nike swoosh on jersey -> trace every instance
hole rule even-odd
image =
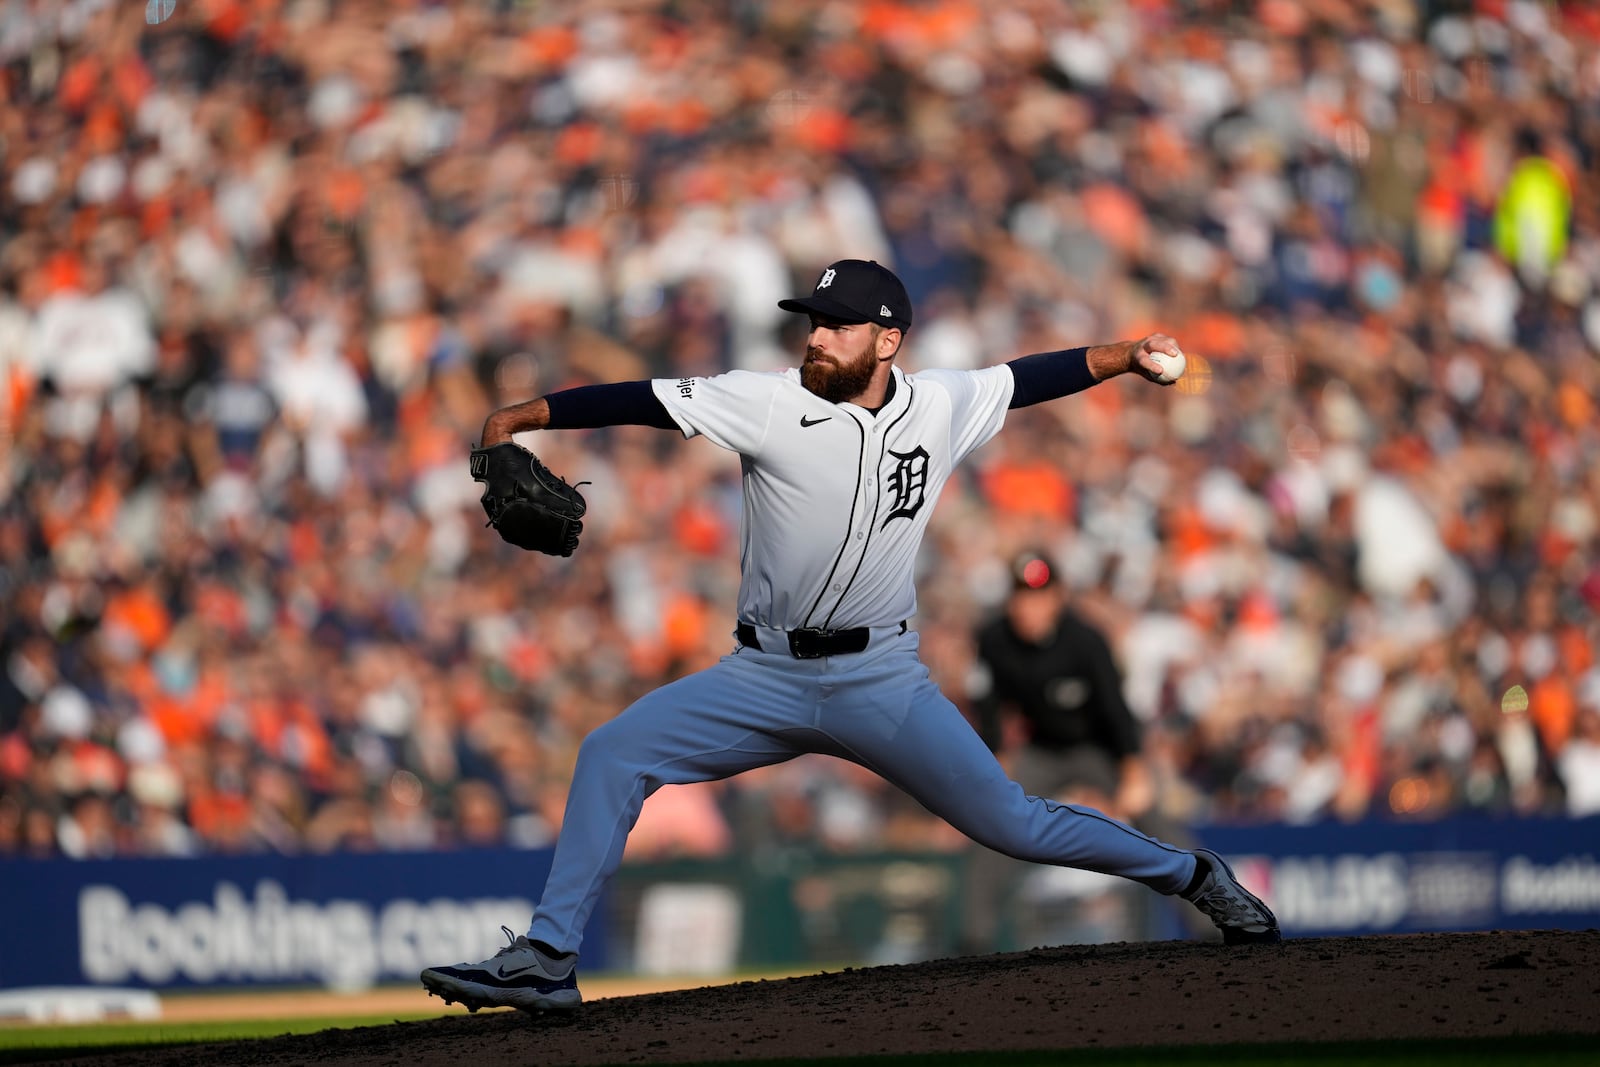
[[[803,415],[800,420],[800,424],[803,429],[830,420],[832,416],[827,416],[809,420]]]

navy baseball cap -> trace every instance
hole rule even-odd
[[[822,273],[810,297],[783,299],[777,304],[782,310],[801,313],[812,313],[847,324],[874,323],[887,327],[909,330],[912,320],[911,302],[903,285],[893,272],[875,261],[845,259],[830,264]]]

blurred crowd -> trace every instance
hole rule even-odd
[[[1591,4],[1516,0],[1135,0],[1095,3],[912,0],[546,4],[425,0],[11,1],[0,17],[0,855],[65,856],[541,845],[553,839],[578,741],[638,696],[731,650],[740,501],[736,457],[643,427],[547,434],[526,442],[589,495],[585,541],[570,561],[518,553],[485,528],[465,456],[492,408],[575,384],[787,366],[804,347],[797,323],[774,307],[837,257],[878,258],[903,276],[918,307],[904,365],[977,368],[1031,352],[1167,331],[1190,353],[1190,375],[1172,390],[1125,378],[1013,416],[945,491],[920,562],[923,654],[951,698],[970,708],[974,629],[998,607],[1016,549],[1045,545],[1116,649],[1161,807],[1181,822],[1231,822],[1600,812],[1600,361],[1600,16]],[[714,855],[790,841],[843,849],[960,847],[955,833],[857,767],[813,756],[711,786],[665,789],[647,804],[629,856]]]

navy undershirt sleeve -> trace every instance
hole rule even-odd
[[[1014,389],[1009,408],[1015,409],[1062,397],[1084,390],[1098,382],[1089,369],[1087,362],[1087,347],[1028,355],[1008,362],[1014,376]]]
[[[655,394],[649,380],[581,386],[549,394],[544,398],[549,408],[548,429],[594,428],[621,425],[642,425],[665,429],[677,429],[677,425]]]

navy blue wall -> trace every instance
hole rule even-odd
[[[193,985],[308,984],[358,989],[380,982],[413,981],[422,966],[486,958],[505,942],[499,926],[524,931],[549,869],[550,851],[497,851],[201,858],[188,860],[0,861],[0,987],[95,984],[158,987]],[[1600,928],[1600,817],[1583,820],[1453,820],[1435,823],[1197,828],[1198,839],[1228,856],[1241,877],[1273,905],[1288,936],[1488,929]],[[586,936],[582,959],[588,974],[607,969],[608,904],[602,902]],[[763,921],[759,901],[746,900],[757,926]],[[724,875],[736,860],[703,865]],[[855,863],[893,862],[887,857],[853,856]]]
[[[1241,879],[1271,903],[1287,935],[1309,936],[1356,933],[1502,929],[1583,929],[1600,926],[1600,818],[1533,820],[1454,819],[1435,823],[1332,823],[1306,827],[1202,828],[1201,842],[1227,855]]]

